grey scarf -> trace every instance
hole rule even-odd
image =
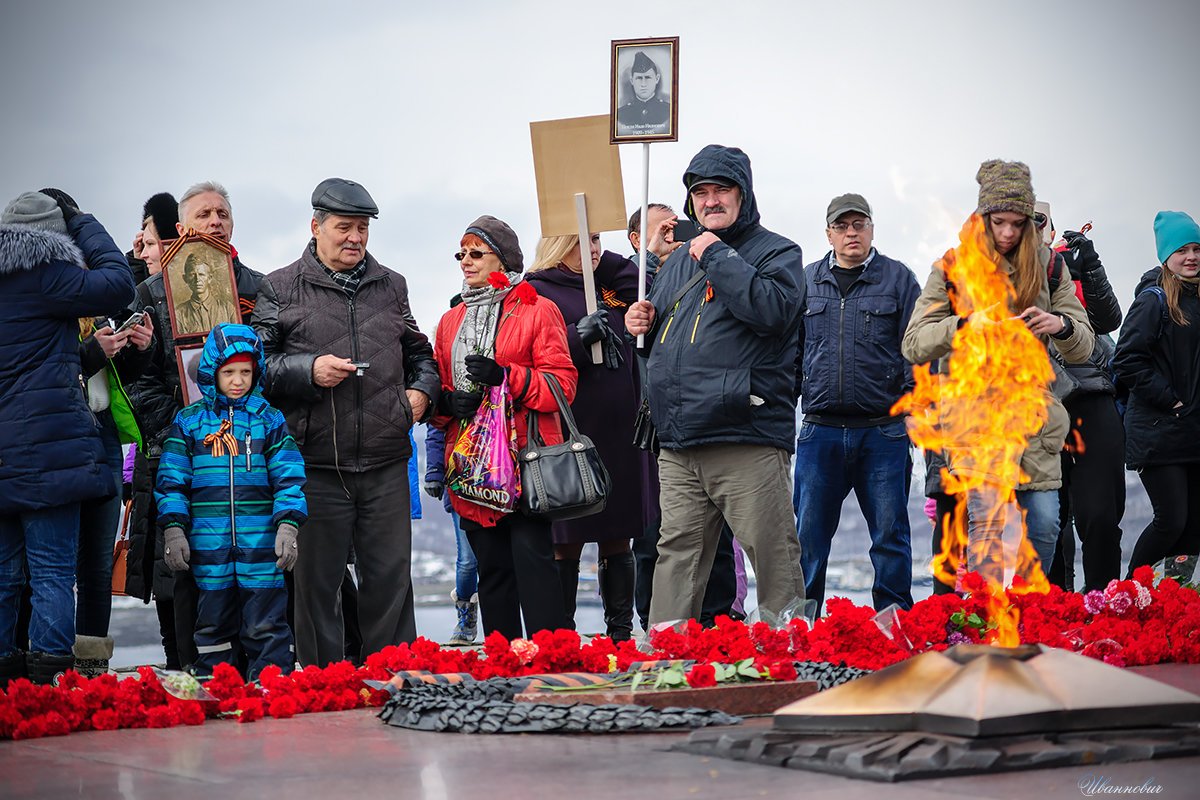
[[[522,278],[519,272],[506,273],[511,284],[508,288],[496,289],[489,285],[477,288],[469,287],[464,282],[461,296],[466,309],[464,317],[453,343],[451,352],[454,386],[460,390],[469,390],[472,384],[466,373],[465,356],[472,354],[482,354],[494,358],[494,342],[498,327],[501,304],[513,285]]]

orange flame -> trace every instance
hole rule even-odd
[[[892,413],[907,413],[910,435],[915,443],[926,450],[943,452],[950,469],[942,471],[944,491],[956,497],[956,513],[946,520],[943,549],[931,564],[936,578],[953,586],[962,560],[985,578],[989,587],[989,618],[997,623],[996,640],[1002,646],[1019,645],[1016,612],[1010,605],[1004,588],[1006,570],[1029,582],[1011,591],[1046,591],[1048,587],[1035,551],[1027,538],[1022,514],[1020,542],[1016,552],[1006,552],[1000,539],[969,540],[967,530],[967,500],[969,492],[981,501],[987,518],[999,526],[1009,519],[1017,485],[1026,478],[1019,466],[1029,440],[1047,420],[1047,388],[1054,375],[1045,346],[1029,331],[1022,318],[1014,316],[1015,290],[986,238],[983,218],[973,214],[960,230],[960,246],[945,253],[939,264],[945,277],[952,312],[959,317],[975,316],[955,333],[947,369],[936,375],[918,367],[913,391],[898,401]]]

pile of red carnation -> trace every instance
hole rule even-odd
[[[324,668],[310,667],[284,675],[276,668],[265,669],[257,684],[246,684],[232,667],[221,664],[204,687],[216,700],[207,702],[172,698],[149,667],[138,668],[138,676],[119,680],[113,674],[90,680],[68,672],[58,687],[40,687],[18,679],[0,697],[0,739],[18,739],[126,727],[169,727],[180,724],[202,724],[206,718],[236,718],[239,722],[381,705],[389,694],[367,687],[365,680],[386,681],[399,670],[468,674],[478,679],[564,672],[612,673],[626,670],[635,662],[666,659],[699,662],[687,675],[690,686],[708,686],[716,682],[711,663],[733,664],[753,658],[753,667],[776,681],[794,679],[793,661],[831,662],[864,669],[879,669],[922,652],[940,650],[959,643],[995,642],[995,623],[988,618],[989,589],[976,574],[964,578],[964,593],[930,597],[897,614],[884,635],[873,610],[836,597],[827,602],[826,615],[811,626],[798,619],[777,630],[762,622],[749,625],[720,616],[712,629],[694,622],[653,634],[649,653],[629,641],[617,645],[606,637],[595,637],[585,644],[574,630],[540,631],[529,640],[508,640],[497,632],[487,637],[482,649],[444,648],[426,639],[382,650],[358,669],[345,662]],[[1075,594],[1053,587],[1046,593],[1022,593],[1022,585],[1004,596],[1010,612],[1016,612],[1021,643],[1041,643],[1078,652],[1121,667],[1169,662],[1200,663],[1200,594],[1169,579],[1156,580],[1152,568],[1142,567],[1129,580],[1112,582],[1103,592]]]

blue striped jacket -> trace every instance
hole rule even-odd
[[[250,326],[225,323],[210,332],[199,362],[197,382],[205,398],[178,411],[163,448],[156,488],[160,526],[181,525],[189,539],[190,565],[201,590],[216,590],[236,585],[246,588],[272,588],[284,586],[283,575],[275,566],[274,541],[278,524],[287,520],[298,527],[307,519],[304,461],[287,427],[284,415],[264,400],[257,385],[265,366],[260,342]],[[216,372],[232,355],[246,352],[254,357],[256,386],[252,392],[233,401],[216,391]]]

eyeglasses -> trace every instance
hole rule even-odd
[[[852,222],[835,222],[829,225],[830,229],[840,233],[843,233],[851,228],[855,231],[861,231],[872,225],[870,220],[859,219]]]
[[[470,251],[461,251],[454,254],[454,259],[460,262],[469,255],[472,260],[475,261],[480,260],[484,255],[493,254],[493,251],[468,250]]]

